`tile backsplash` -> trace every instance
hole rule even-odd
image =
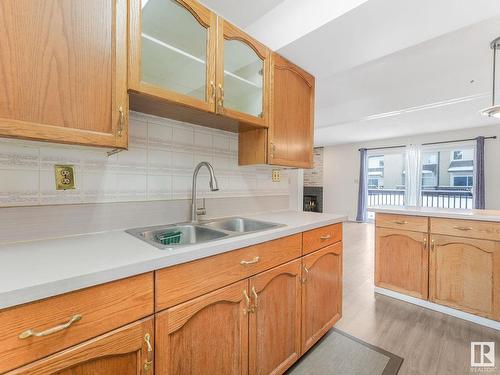
[[[208,161],[214,166],[220,189],[217,193],[208,190],[208,174],[202,168],[198,182],[199,197],[233,197],[283,195],[289,195],[289,184],[287,171],[283,169],[281,182],[271,182],[271,167],[259,166],[238,167],[238,141],[237,134],[142,114],[130,112],[129,150],[107,157],[106,149],[50,144],[36,142],[4,139],[0,140],[0,206],[41,205],[60,204],[185,199],[190,197],[192,173],[195,165],[201,161]],[[55,190],[54,164],[74,164],[76,190],[60,191]]]

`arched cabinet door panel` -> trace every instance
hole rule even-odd
[[[130,0],[129,35],[130,39],[129,64],[129,88],[133,91],[211,112],[215,112],[215,66],[216,44],[216,15],[195,1],[189,0]]]
[[[249,333],[249,375],[256,375],[281,374],[299,358],[301,347],[300,339],[301,331],[301,259],[297,259],[250,278],[250,290],[254,313],[249,315],[250,324]]]
[[[316,343],[342,316],[342,243],[336,243],[336,244],[328,246],[306,256],[302,260],[302,353],[304,353]]]
[[[431,301],[485,317],[500,320],[500,243],[492,241],[432,234],[431,239],[431,245],[429,283],[430,297]]]
[[[217,74],[217,113],[227,116],[245,123],[267,128],[269,119],[270,91],[270,53],[269,49],[220,17],[218,17]]]
[[[429,261],[428,244],[428,234],[404,230],[376,227],[376,234],[375,257],[375,285],[380,287],[389,289],[423,299],[428,299],[428,265]]]
[[[168,375],[189,374],[194,375],[211,374],[244,375],[248,373],[248,318],[250,303],[244,296],[249,296],[248,280],[244,280],[199,297],[166,310],[156,315],[156,375]]]

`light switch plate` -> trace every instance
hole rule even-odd
[[[75,182],[74,165],[55,165],[55,170],[56,190],[66,190],[75,189]]]
[[[275,182],[279,182],[280,180],[280,170],[278,169],[273,169],[272,172],[272,181]]]

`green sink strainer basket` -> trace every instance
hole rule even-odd
[[[155,235],[157,241],[164,245],[179,244],[181,239],[182,233],[183,232],[177,231],[173,231],[171,232],[165,232],[159,233]]]

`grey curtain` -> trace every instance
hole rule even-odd
[[[481,136],[476,138],[476,146],[475,169],[474,194],[474,208],[479,209],[485,209],[485,187],[484,164],[484,153],[485,137]]]
[[[367,185],[367,149],[360,149],[360,164],[359,181],[358,202],[356,222],[367,222],[367,200],[368,196]]]

